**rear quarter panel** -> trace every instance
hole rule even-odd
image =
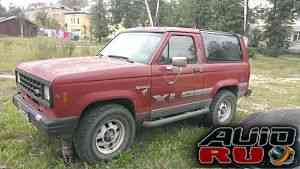
[[[199,46],[202,52],[201,55],[202,64],[201,64],[204,80],[204,84],[205,88],[212,88],[210,95],[212,99],[220,89],[224,87],[231,86],[237,86],[239,91],[239,96],[243,96],[246,94],[249,87],[250,73],[250,67],[248,55],[248,49],[245,45],[243,38],[239,37],[242,54],[242,60],[234,62],[212,62],[208,61],[205,48],[203,36],[201,34],[199,42],[201,42]]]
[[[247,91],[249,83],[249,74],[248,76],[249,69],[249,65],[246,63],[216,63],[214,64],[205,64],[203,65],[204,77],[205,88],[213,88],[212,92],[210,96],[213,97],[221,88],[229,86],[235,86],[239,87],[239,94],[240,96],[244,95]]]

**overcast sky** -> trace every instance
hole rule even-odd
[[[24,7],[26,8],[29,4],[38,2],[51,3],[55,3],[59,0],[0,0],[1,4],[6,7],[9,7],[10,3],[11,4],[15,6]]]
[[[6,7],[9,7],[10,4],[21,7],[25,7],[26,8],[29,4],[37,2],[54,3],[55,3],[59,0],[0,0],[1,4]],[[250,7],[261,6],[266,6],[266,0],[249,0],[249,3]]]

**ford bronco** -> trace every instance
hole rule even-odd
[[[101,160],[109,160],[115,157],[128,148],[134,141],[137,123],[147,127],[155,127],[205,114],[212,125],[228,125],[234,117],[238,98],[248,93],[250,70],[246,40],[240,35],[231,33],[213,32],[187,28],[135,28],[119,34],[104,47],[96,56],[56,59],[30,62],[18,65],[15,73],[18,92],[13,99],[14,104],[25,113],[30,121],[38,128],[52,136],[64,138],[70,137],[75,148],[75,151],[81,159],[92,163]]]

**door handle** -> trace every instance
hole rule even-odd
[[[194,67],[196,68],[193,68],[193,72],[196,73],[202,72],[202,69],[198,67]]]
[[[173,85],[177,82],[175,81],[168,81],[167,84],[169,85]]]
[[[169,65],[170,66],[166,66],[165,69],[168,71],[172,71],[173,70],[173,66]]]

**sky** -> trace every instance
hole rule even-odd
[[[12,4],[12,5],[26,8],[29,4],[39,2],[49,3],[53,3],[53,4],[57,2],[59,0],[0,0],[1,4],[7,8]],[[252,8],[256,6],[266,6],[268,3],[267,4],[266,0],[249,0],[249,6]]]
[[[51,3],[55,3],[59,0],[0,0],[1,4],[7,8],[11,5],[10,4],[14,5],[15,6],[22,7],[26,8],[29,4],[38,2]]]

